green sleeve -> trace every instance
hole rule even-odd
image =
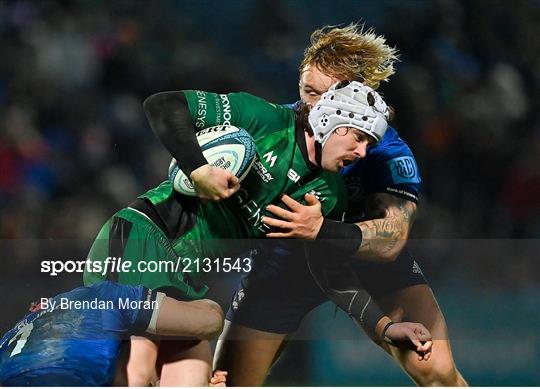
[[[218,125],[232,125],[246,129],[253,137],[257,137],[261,135],[266,135],[275,131],[283,130],[284,126],[294,126],[295,114],[290,108],[270,103],[265,100],[244,92],[224,94],[219,94],[201,91],[186,90],[188,91],[183,91],[187,99],[190,112],[196,127],[202,129]]]

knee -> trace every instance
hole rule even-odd
[[[138,365],[128,363],[127,368],[127,374],[128,386],[133,387],[133,386],[140,387],[147,387],[154,384],[157,380],[157,376],[154,364],[136,364]]]
[[[221,333],[223,329],[224,323],[224,314],[219,304],[213,301],[208,299],[203,299],[205,300],[200,300],[200,304],[203,305],[207,312],[206,315],[207,319],[206,324],[201,330],[203,338],[210,340],[218,337]]]
[[[427,362],[425,361],[418,361],[416,358],[412,367],[411,365],[409,373],[414,377],[416,382],[421,386],[464,386],[464,382],[453,361],[446,359],[434,359]]]
[[[126,369],[127,380],[128,386],[148,386],[157,380],[156,366],[156,362],[158,351],[158,343],[157,343],[145,338],[138,338],[132,337],[130,344],[130,354],[127,362]]]

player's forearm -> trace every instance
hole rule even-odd
[[[387,218],[364,221],[356,224],[362,232],[362,242],[355,254],[356,257],[364,260],[388,262],[395,260],[407,243],[409,228],[408,224],[399,217],[389,217]]]
[[[363,287],[357,277],[351,277],[352,270],[347,263],[333,263],[326,260],[327,253],[322,249],[310,252],[310,256],[307,258],[309,270],[314,280],[331,301],[348,314],[354,322],[364,329],[370,336],[375,338],[379,335],[386,324],[388,318],[383,312],[377,303]]]
[[[207,162],[197,141],[196,134],[196,129],[191,116],[185,96],[182,92],[160,92],[149,97],[143,102],[143,107],[151,127],[153,131],[159,140],[177,161],[180,168],[188,175],[194,170],[208,163]]]
[[[353,320],[359,325],[374,339],[382,339],[381,335],[385,327],[392,320],[384,314],[376,302],[371,297],[368,292],[362,289],[358,289],[358,296],[355,297],[355,300],[368,302],[362,304],[360,313],[358,312],[354,312],[354,308],[349,308],[349,314]]]
[[[376,219],[363,221],[355,224],[362,230],[362,242],[355,255],[357,257],[365,260],[382,261],[386,262],[395,260],[405,246],[416,214],[416,204],[412,202],[395,198],[387,198],[386,203],[381,210],[372,209],[373,213],[377,213],[384,216]]]
[[[380,319],[377,323],[375,329],[375,334],[376,338],[374,339],[384,339],[384,334],[385,330],[389,324],[394,322],[388,316],[384,316],[380,318]]]
[[[393,218],[387,218],[383,219],[376,219],[354,224],[334,221],[328,219],[324,219],[322,226],[317,236],[317,240],[326,243],[329,248],[336,248],[340,250],[344,259],[352,257],[356,257],[363,260],[386,262],[393,261],[399,254],[406,244],[408,233],[408,227],[403,224],[399,219]]]
[[[332,247],[337,247],[346,255],[353,256],[363,260],[390,262],[395,260],[407,243],[409,233],[416,211],[416,204],[406,201],[388,207],[379,213],[382,217],[353,224],[324,219],[317,236],[318,240],[325,240]]]

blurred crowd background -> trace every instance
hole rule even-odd
[[[2,248],[0,287],[3,295],[17,296],[1,324],[4,331],[22,311],[21,300],[41,285],[76,285],[73,276],[45,281],[39,274],[39,255],[28,255],[32,239],[77,239],[91,241],[108,216],[166,177],[169,157],[153,136],[140,106],[145,97],[162,90],[199,89],[220,92],[244,90],[281,104],[297,100],[298,67],[312,31],[324,25],[360,21],[373,28],[401,51],[396,75],[379,89],[397,112],[393,125],[414,151],[423,179],[419,213],[412,235],[424,269],[434,286],[454,334],[457,364],[478,384],[540,384],[539,309],[540,269],[538,236],[540,229],[540,0],[515,0],[510,4],[502,0],[364,1],[255,0],[212,1],[178,0],[89,2],[85,1],[0,1],[0,236]],[[358,341],[348,341],[348,346],[313,342],[292,347],[293,368],[283,359],[271,378],[273,384],[409,384],[409,379],[360,336]],[[330,365],[347,349],[351,360],[363,361],[339,372]],[[324,309],[307,322],[306,331],[316,334],[324,315]],[[349,328],[350,322],[338,318],[331,322],[332,328]],[[516,347],[511,338],[517,331],[524,335],[523,347]],[[477,344],[487,334],[505,344]],[[503,367],[490,371],[498,360]]]

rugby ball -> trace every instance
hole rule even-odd
[[[253,139],[249,133],[244,129],[229,125],[223,125],[206,128],[200,131],[196,134],[198,142],[201,147],[204,156],[210,165],[224,169],[231,172],[242,181],[249,172],[256,156],[256,147]],[[179,167],[176,160],[173,158],[170,164],[168,177],[173,186],[174,190],[185,195],[196,196],[196,192],[190,179]]]

